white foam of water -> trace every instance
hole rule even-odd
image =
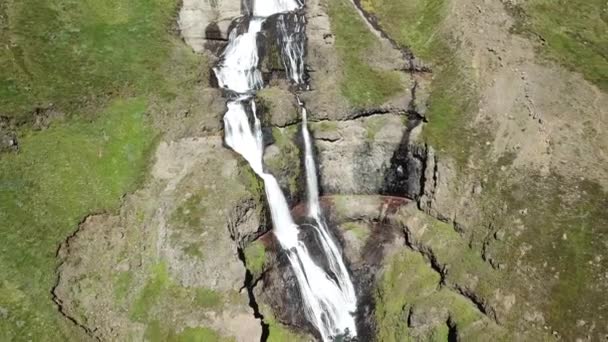
[[[229,42],[221,62],[214,70],[221,86],[241,95],[227,103],[228,109],[224,117],[226,144],[246,159],[255,173],[263,179],[274,226],[274,233],[281,246],[285,250],[297,280],[307,317],[319,331],[323,340],[328,341],[334,337],[349,332],[351,336],[356,335],[354,319],[352,313],[356,308],[356,299],[354,289],[338,248],[328,232],[321,214],[319,203],[316,174],[310,138],[306,124],[306,113],[303,109],[303,128],[306,150],[306,168],[310,215],[315,221],[314,229],[321,242],[321,246],[335,280],[313,261],[307,248],[299,238],[299,229],[291,216],[287,202],[275,177],[263,170],[263,143],[261,125],[256,113],[255,103],[251,94],[261,87],[263,82],[258,67],[259,62],[257,42],[258,35],[267,16],[294,10],[302,6],[299,2],[291,0],[254,0],[253,17],[249,22],[247,32],[239,34],[236,28],[231,32]],[[303,44],[293,41],[294,33],[283,23],[278,33],[284,35],[284,63],[289,63],[290,77],[296,83],[302,82],[303,62]],[[296,29],[304,29],[296,24]]]
[[[258,66],[259,60],[257,42],[257,35],[261,30],[264,19],[258,18],[254,18],[249,23],[248,29],[245,33],[238,35],[236,27],[229,35],[229,43],[223,54],[223,58],[220,64],[213,69],[215,73],[220,87],[229,89],[238,93],[245,93],[262,88],[263,83],[262,76]]]
[[[289,0],[253,0],[253,13],[252,13],[254,17],[268,17],[275,14],[279,13],[283,13],[295,11],[302,6],[299,1]]]
[[[300,289],[305,307],[306,315],[319,330],[324,341],[328,341],[334,336],[348,332],[353,336],[356,330],[352,313],[356,308],[356,300],[350,279],[335,245],[325,231],[326,227],[322,229],[317,228],[323,240],[322,247],[327,256],[333,273],[338,279],[338,284],[320,267],[313,261],[308,250],[302,241],[298,238],[299,229],[292,219],[285,197],[276,179],[271,174],[263,172],[262,161],[263,147],[261,141],[261,128],[255,110],[254,102],[249,98],[241,98],[229,104],[229,109],[224,118],[225,130],[225,140],[228,146],[243,156],[250,164],[252,168],[264,181],[266,194],[269,205],[274,226],[274,233],[282,248],[286,251]],[[254,124],[251,128],[247,113],[246,106],[250,106]]]
[[[300,84],[303,83],[304,60],[304,24],[299,17],[283,15],[277,19],[277,28],[279,32],[284,67],[288,73],[289,78],[296,84]],[[293,27],[289,27],[288,20],[293,20],[294,24]]]

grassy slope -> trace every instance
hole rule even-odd
[[[117,206],[123,193],[132,189],[142,175],[153,136],[143,119],[146,104],[143,100],[117,101],[106,110],[100,119],[92,122],[76,121],[56,126],[42,132],[30,132],[21,139],[21,153],[3,156],[0,160],[0,220],[3,224],[0,246],[0,305],[9,310],[9,319],[0,324],[3,336],[27,336],[26,332],[36,337],[59,338],[60,332],[54,328],[57,318],[56,309],[51,301],[50,292],[55,280],[54,269],[56,265],[55,253],[59,245],[75,228],[79,220],[93,210],[108,210]]]
[[[50,106],[67,114],[66,118],[43,131],[32,131],[25,126],[19,128],[20,153],[0,155],[0,219],[3,238],[0,242],[0,306],[7,313],[0,322],[0,335],[9,340],[66,340],[73,331],[59,315],[51,299],[51,289],[55,281],[56,251],[59,245],[76,227],[79,221],[90,212],[111,210],[117,207],[123,194],[133,189],[141,178],[155,134],[144,117],[149,102],[164,98],[180,80],[165,80],[163,74],[167,64],[179,64],[179,60],[170,63],[172,43],[167,30],[175,12],[176,0],[99,1],[47,0],[3,1],[0,5],[0,114],[21,122],[31,121],[33,108]],[[190,57],[182,53],[178,57],[194,63]]]
[[[163,24],[174,12],[175,0],[139,0],[126,2],[119,0],[83,0],[79,1],[69,0],[10,0],[0,5],[1,25],[3,29],[0,38],[0,113],[13,118],[26,119],[30,111],[37,107],[45,107],[52,103],[68,113],[86,102],[96,103],[128,88],[143,91],[155,90],[161,85],[162,75],[155,72],[167,56],[167,27]]]
[[[342,94],[355,106],[369,106],[382,104],[392,96],[403,89],[397,72],[378,70],[370,66],[366,60],[366,54],[378,53],[374,50],[377,46],[376,37],[369,30],[349,0],[333,0],[328,2],[328,12],[331,22],[331,28],[336,38],[335,42],[337,50],[343,62],[344,73],[340,82]]]
[[[523,229],[521,235],[515,234],[496,247],[495,256],[507,266],[507,272],[522,274],[529,278],[529,284],[514,284],[513,287],[525,301],[533,302],[544,310],[547,323],[567,340],[572,340],[588,334],[588,326],[577,325],[578,320],[594,320],[604,323],[608,317],[608,308],[604,295],[608,289],[605,279],[608,269],[608,261],[605,256],[605,242],[608,237],[608,213],[605,209],[608,204],[608,195],[599,184],[585,180],[571,180],[555,175],[548,177],[533,176],[514,178],[506,177],[485,189],[484,205],[488,206],[488,214],[500,212],[501,208],[507,208],[506,212],[492,219],[494,225],[512,230]],[[600,328],[591,339],[602,337]],[[522,258],[517,262],[513,261],[513,257]],[[524,247],[528,251],[522,255],[521,251]],[[531,293],[530,284],[535,284]],[[490,178],[499,179],[498,174]]]
[[[438,150],[449,154],[459,161],[464,162],[468,156],[470,147],[473,143],[477,133],[472,131],[467,128],[468,117],[476,110],[476,93],[474,85],[468,79],[467,70],[464,63],[457,58],[455,52],[458,47],[458,42],[451,40],[449,35],[441,31],[442,22],[446,15],[448,0],[417,0],[404,2],[392,0],[362,0],[361,4],[363,9],[375,17],[383,30],[388,34],[401,46],[411,49],[415,55],[432,64],[434,70],[427,115],[429,122],[424,131],[425,138]]]
[[[441,276],[433,270],[421,254],[408,250],[404,250],[390,258],[388,264],[381,274],[380,284],[375,293],[377,329],[377,339],[382,342],[413,341],[448,341],[448,322],[457,330],[460,338],[464,340],[477,341],[489,340],[508,341],[503,330],[492,324],[487,325],[487,319],[464,297],[446,288],[441,286]],[[424,336],[413,336],[413,332],[407,321],[408,313],[415,308],[432,312],[437,316],[435,323],[429,319],[429,325]],[[442,317],[442,309],[450,317]]]
[[[556,177],[520,177],[515,179],[490,171],[492,182],[484,188],[483,211],[491,224],[513,230],[513,220],[521,219],[527,232],[504,245],[499,259],[507,264],[510,272],[520,272],[512,260],[522,246],[532,246],[525,260],[526,264],[537,270],[531,277],[544,283],[548,294],[532,293],[526,298],[525,284],[521,284],[520,293],[527,301],[537,302],[544,307],[548,322],[568,339],[574,339],[585,334],[585,327],[575,327],[576,321],[582,317],[608,317],[607,307],[598,305],[597,298],[601,298],[603,280],[599,278],[608,268],[605,258],[596,259],[605,248],[601,246],[608,225],[603,203],[607,197],[599,185],[586,181],[574,181]],[[460,160],[467,157],[467,145],[473,140],[463,135],[467,114],[475,110],[475,88],[462,84],[465,75],[458,71],[457,61],[447,59],[458,45],[440,32],[446,0],[420,0],[405,2],[390,0],[362,0],[362,7],[377,17],[382,28],[400,44],[411,48],[415,54],[433,63],[434,72],[428,117],[430,122],[425,128],[425,136],[432,145]],[[605,90],[607,79],[607,9],[604,1],[559,1],[533,0],[511,9],[518,22],[515,30],[534,36],[541,36],[547,41],[539,50],[541,56],[561,63],[571,69],[581,72],[586,78]],[[486,163],[489,170],[497,170],[501,165]],[[581,195],[575,202],[566,198]],[[482,236],[488,232],[482,228],[478,233]],[[522,215],[518,212],[525,209],[529,214]]]
[[[544,43],[541,49],[543,56],[559,63],[574,71],[581,72],[588,81],[595,83],[601,90],[608,91],[608,4],[602,0],[559,0],[555,1],[543,0],[524,1],[519,7],[510,7],[511,11],[517,20],[516,32],[542,37]]]

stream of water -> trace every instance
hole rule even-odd
[[[323,341],[332,341],[338,336],[357,336],[354,315],[357,303],[354,287],[339,248],[329,232],[319,202],[318,183],[311,139],[308,129],[306,108],[301,103],[302,119],[302,135],[304,143],[308,215],[314,223],[301,228],[293,220],[285,197],[275,177],[264,170],[263,160],[264,146],[261,124],[255,107],[255,92],[264,86],[261,74],[258,43],[264,24],[270,16],[276,16],[276,33],[286,74],[295,85],[304,83],[305,23],[303,15],[294,13],[304,5],[296,0],[253,0],[249,17],[244,18],[230,33],[228,45],[224,51],[220,62],[214,69],[219,85],[231,93],[224,119],[226,144],[245,159],[253,170],[263,181],[273,223],[273,232],[288,258],[297,280],[307,318],[316,327]],[[314,229],[329,269],[325,270],[314,262],[307,247],[299,237],[301,229]]]

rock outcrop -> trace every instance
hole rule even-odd
[[[228,37],[230,27],[234,19],[240,16],[242,12],[242,0],[183,0],[183,4],[180,10],[178,23],[181,35],[190,46],[197,52],[202,52],[206,50],[216,53],[220,52],[226,44]]]
[[[119,216],[105,215],[92,216],[83,222],[79,230],[63,244],[60,250],[59,280],[53,292],[62,312],[87,331],[92,337],[102,340],[115,340],[151,338],[149,334],[162,334],[156,338],[179,333],[188,327],[208,329],[218,336],[232,337],[238,341],[251,341],[262,336],[262,326],[249,304],[250,299],[244,289],[247,271],[239,255],[240,247],[260,234],[260,218],[247,188],[238,181],[238,161],[228,150],[223,148],[220,137],[190,138],[170,143],[161,143],[156,153],[156,161],[152,169],[152,178],[143,189],[129,196]]]

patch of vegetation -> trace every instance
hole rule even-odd
[[[146,340],[153,342],[233,342],[234,339],[221,336],[219,333],[211,329],[205,327],[187,328],[180,333],[176,333],[175,330],[164,325],[158,321],[153,321],[146,327],[145,336]]]
[[[131,305],[130,314],[132,320],[147,324],[149,329],[156,330],[155,321],[161,319],[166,316],[167,309],[186,308],[189,310],[211,309],[222,310],[224,303],[224,298],[221,293],[214,290],[205,288],[183,287],[173,282],[169,275],[166,264],[163,261],[152,266],[148,277],[145,284]]]
[[[376,290],[376,303],[377,337],[379,341],[387,341],[392,342],[413,340],[446,341],[439,338],[447,336],[448,331],[446,323],[448,318],[458,332],[459,339],[468,340],[482,340],[491,339],[506,340],[505,331],[488,321],[481,324],[485,316],[473,306],[468,299],[446,288],[439,286],[442,277],[435,271],[431,267],[420,253],[409,250],[404,250],[391,257],[382,275],[379,286]],[[422,336],[408,325],[408,316],[414,307],[417,311],[435,312],[434,322],[430,322],[433,326]]]
[[[381,116],[375,116],[369,117],[366,121],[365,125],[366,133],[366,141],[369,142],[373,142],[377,133],[386,125],[386,119],[384,116],[380,115]]]
[[[336,121],[319,121],[321,122],[314,123],[313,126],[313,130],[318,130],[324,132],[334,132],[338,131],[338,125]]]
[[[264,195],[264,185],[262,179],[258,177],[255,173],[247,163],[246,161],[242,160],[239,163],[239,180],[241,181],[251,195],[252,194],[257,200],[262,200]]]
[[[367,224],[360,222],[348,222],[343,224],[342,223],[343,228],[347,231],[349,231],[353,233],[357,239],[363,242],[365,242],[370,235],[370,230]]]
[[[272,126],[273,124],[280,126],[287,125],[292,122],[296,122],[299,115],[299,109],[292,101],[292,95],[288,91],[275,86],[271,86],[262,89],[257,93],[256,102],[258,113],[261,113],[261,119],[263,126]]]
[[[570,340],[588,334],[588,329],[574,324],[581,319],[589,321],[597,317],[608,317],[608,307],[597,302],[608,289],[603,277],[608,271],[608,261],[605,255],[605,242],[608,237],[608,214],[605,209],[608,204],[608,195],[599,184],[586,180],[572,180],[556,175],[544,177],[537,175],[529,175],[525,177],[505,180],[489,191],[493,191],[489,196],[502,199],[494,205],[501,207],[506,206],[507,210],[500,218],[497,224],[519,222],[520,234],[511,234],[502,248],[495,251],[497,257],[506,262],[506,268],[508,273],[521,273],[520,267],[538,270],[531,274],[526,272],[529,282],[542,287],[544,291],[528,294],[529,300],[542,307],[549,325],[560,333],[564,339]],[[522,267],[511,261],[512,255],[518,255],[522,247],[527,245],[525,256],[521,261]],[[603,338],[599,330],[592,338],[599,339]],[[524,288],[519,291],[524,295],[528,292]]]
[[[203,253],[199,244],[195,243],[190,243],[183,249],[184,253],[185,253],[190,256],[195,258],[202,259],[203,257]]]
[[[278,322],[272,313],[271,309],[267,307],[262,307],[262,311],[264,316],[264,322],[268,324],[269,330],[268,342],[302,342],[310,340],[304,336],[296,333],[291,330],[286,326]]]
[[[281,181],[285,181],[287,184],[288,190],[291,195],[297,194],[298,178],[301,170],[298,166],[300,163],[300,150],[294,141],[295,136],[297,133],[297,127],[291,127],[282,129],[274,127],[272,129],[272,135],[280,152],[277,156],[267,161],[267,165],[275,176]]]
[[[439,153],[446,153],[456,159],[463,166],[470,154],[471,149],[484,133],[473,131],[468,128],[469,117],[477,110],[477,93],[468,71],[456,52],[460,47],[460,43],[450,38],[449,34],[442,30],[442,24],[447,12],[448,0],[416,0],[404,2],[393,0],[363,0],[362,7],[370,14],[374,16],[383,30],[389,35],[402,47],[411,49],[416,56],[432,64],[433,72],[427,115],[429,121],[423,132],[424,137]]]
[[[422,256],[418,253],[407,250],[403,251],[392,257],[383,273],[375,294],[376,306],[377,337],[379,341],[394,342],[408,340],[409,336],[409,329],[407,319],[409,308],[417,298],[426,297],[435,291],[440,280],[440,275],[432,270],[426,263]]]
[[[341,91],[353,106],[359,107],[380,105],[397,93],[405,89],[396,71],[381,70],[371,67],[366,56],[377,52],[378,43],[374,34],[370,31],[349,0],[332,0],[327,2],[332,31],[335,35],[335,45],[342,61],[344,73],[340,81]]]
[[[20,143],[20,153],[3,155],[0,159],[0,220],[3,224],[0,246],[0,291],[18,291],[20,300],[0,301],[0,306],[10,309],[10,320],[23,323],[12,325],[1,333],[8,339],[29,334],[35,337],[63,340],[60,329],[56,327],[60,318],[50,297],[50,290],[55,282],[56,250],[65,237],[75,230],[82,218],[92,211],[111,211],[119,205],[123,194],[133,190],[142,179],[154,138],[154,134],[143,118],[147,102],[137,99],[126,101],[115,101],[96,121],[73,120],[53,126],[43,131],[24,131]],[[0,294],[0,298],[8,297]]]
[[[152,273],[138,297],[131,308],[131,318],[136,321],[141,322],[146,322],[151,310],[159,300],[162,294],[166,291],[170,284],[169,276],[166,265],[163,263],[158,263],[152,269]]]
[[[223,305],[223,300],[221,294],[216,291],[210,289],[200,288],[195,289],[194,303],[198,306],[205,308],[221,308]]]
[[[608,91],[608,31],[608,4],[602,0],[559,0],[555,1],[543,0],[530,0],[517,5],[511,4],[507,6],[516,21],[513,31],[531,37],[538,37],[542,39],[540,50],[543,56],[555,61],[574,71],[582,73],[587,80],[594,83],[602,90]]]
[[[163,88],[163,77],[160,68],[168,56],[170,45],[166,29],[174,15],[176,2],[171,0],[137,0],[126,2],[118,0],[99,1],[93,0],[74,1],[70,0],[24,0],[3,2],[0,6],[0,72],[0,113],[19,120],[28,120],[30,114],[35,108],[53,106],[64,112],[82,116],[82,104],[93,109],[115,94],[128,93],[133,90],[139,93],[156,92]]]
[[[134,278],[133,272],[129,271],[120,272],[114,276],[114,294],[116,301],[120,301],[124,300],[127,296],[132,286]]]
[[[171,215],[171,221],[179,227],[193,231],[199,231],[202,227],[202,221],[208,211],[203,202],[203,200],[207,195],[203,192],[198,192],[189,197],[182,203],[178,207]]]
[[[258,239],[248,245],[244,250],[246,265],[250,272],[251,272],[255,275],[259,275],[263,272],[266,261],[266,251],[264,245]]]

